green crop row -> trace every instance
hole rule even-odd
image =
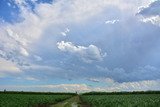
[[[93,106],[94,107],[160,107],[160,94],[137,94],[133,95],[134,94],[130,95],[82,95],[81,98],[83,101]]]
[[[16,94],[6,93],[8,94],[4,93],[0,93],[0,107],[32,107],[45,106],[59,102],[64,100],[73,96],[74,95],[47,95],[39,94],[41,95],[35,94]]]

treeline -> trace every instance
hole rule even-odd
[[[84,93],[81,95],[122,95],[135,94],[160,94],[160,91],[135,91],[131,92],[90,92]]]
[[[73,93],[65,92],[67,93],[63,92],[33,92],[19,91],[0,91],[0,94],[3,94],[1,93],[6,94],[4,93],[9,94],[31,94],[44,95],[77,95],[77,93]]]

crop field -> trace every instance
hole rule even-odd
[[[63,93],[37,92],[0,92],[0,107],[160,107],[160,91],[151,91],[147,92],[91,92],[78,94],[74,93]]]
[[[55,95],[53,94],[45,94],[39,93],[41,94],[28,93],[22,94],[24,93],[0,93],[0,107],[37,107],[41,106],[43,107],[47,106],[51,104],[55,104],[56,103],[64,100],[69,98],[73,96],[74,95],[67,94],[69,95],[65,94],[58,94],[60,95],[56,94]]]
[[[134,94],[130,95],[131,94],[127,95],[82,95],[81,98],[83,101],[89,104],[93,107],[160,107],[160,94]]]

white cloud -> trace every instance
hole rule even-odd
[[[160,89],[159,84],[160,86],[160,80],[146,80],[134,82],[122,82],[124,83],[115,82],[113,79],[109,78],[100,78],[95,80],[99,81],[99,83],[103,83],[105,85],[103,86],[90,88],[90,91],[111,91],[109,92],[117,91],[139,91],[154,90],[158,90]]]
[[[139,9],[137,14],[140,15],[144,16],[143,17],[141,20],[142,22],[147,23],[152,23],[152,24],[160,26],[160,1],[158,0],[156,1],[154,1],[149,4],[150,5],[145,6],[141,6]]]
[[[90,78],[86,80],[94,82],[100,82],[100,80],[95,78]]]
[[[17,4],[22,4],[26,3],[25,0],[12,0]]]
[[[67,27],[64,32],[61,32],[62,37],[63,36],[67,36],[67,35],[70,31],[69,27],[68,29]]]
[[[44,91],[61,92],[81,92],[98,91],[110,92],[117,91],[140,91],[155,90],[159,90],[160,88],[160,80],[154,80],[150,81],[146,80],[147,81],[131,82],[126,82],[122,83],[112,82],[115,80],[112,80],[111,83],[111,85],[107,86],[99,86],[93,87],[95,86],[89,86],[85,84],[67,84],[51,85],[53,84],[49,85],[15,85],[17,86],[13,85],[1,85],[0,90],[5,90],[3,89],[9,90],[13,90],[11,91],[15,90],[32,91]],[[105,83],[108,84],[108,82]]]
[[[79,22],[92,18],[91,12],[93,14],[97,14],[101,11],[95,11],[94,13],[95,8],[93,7],[99,7],[96,2],[92,5],[90,5],[91,0],[90,2],[85,1],[81,2],[81,1],[78,0],[74,1],[70,0],[69,2],[64,0],[57,1],[50,4],[48,3],[41,3],[37,4],[33,1],[35,5],[34,12],[29,7],[25,0],[14,0],[15,4],[19,5],[20,10],[20,14],[19,14],[21,21],[17,23],[11,24],[10,24],[6,22],[2,25],[0,25],[1,26],[0,33],[1,31],[0,40],[0,46],[4,48],[0,50],[6,54],[6,56],[7,56],[12,53],[12,57],[6,57],[8,58],[21,60],[17,58],[22,55],[25,57],[28,56],[34,56],[27,50],[33,51],[32,46],[35,41],[36,41],[44,35],[48,35],[45,31],[51,26],[56,26],[58,23],[58,26],[65,23],[74,22]],[[64,32],[62,32],[62,35],[65,36],[70,32],[70,28],[66,28]],[[100,8],[95,10],[104,10],[101,8],[106,6],[104,4],[100,2],[100,5],[104,5]],[[80,6],[85,4],[85,10],[84,8]],[[85,2],[87,3],[83,3],[83,2]],[[85,16],[83,17],[80,16]]]
[[[152,24],[160,26],[160,16],[151,16],[153,17],[145,18],[141,19],[142,22],[147,23],[152,23]]]
[[[62,37],[63,36],[67,36],[68,35],[64,32],[61,32]]]
[[[84,60],[86,62],[91,63],[93,61],[102,61],[106,54],[107,53],[103,54],[101,51],[101,49],[100,49],[94,45],[89,45],[88,47],[80,46],[76,46],[72,43],[70,42],[66,42],[62,41],[57,43],[58,49],[60,49],[62,51],[71,53],[81,57],[83,61]]]
[[[107,88],[111,90],[114,89],[112,90],[116,90],[123,91],[121,90],[126,91],[134,91],[132,90],[138,91],[153,90],[159,90],[160,89],[159,84],[160,86],[160,80],[143,80],[145,81],[131,82],[117,83],[112,86],[113,87]]]
[[[12,40],[16,41],[19,45],[26,46],[28,41],[21,36],[19,35],[9,28],[7,28],[6,31],[8,35]]]
[[[2,26],[0,30],[1,33],[0,38],[0,57],[5,58],[3,59],[9,60],[16,63],[16,64],[24,62],[23,60],[22,62],[22,57],[24,57],[24,58],[28,56],[29,56],[28,47],[28,40],[27,40],[11,29],[6,26]]]
[[[26,49],[25,49],[21,47],[20,49],[20,53],[25,56],[29,56],[29,54]]]
[[[38,16],[39,22],[41,22],[42,23],[33,22],[33,24],[35,24],[42,25],[42,26],[38,26],[38,28],[42,27],[43,25],[49,25],[57,23],[61,24],[62,23],[69,23],[67,22],[76,23],[80,23],[85,21],[89,19],[94,17],[94,16],[99,14],[104,11],[107,7],[111,6],[115,6],[121,10],[132,8],[135,4],[132,2],[126,2],[123,0],[100,0],[86,0],[64,0],[54,1],[51,3],[41,3],[37,4],[32,0],[36,7],[35,7],[34,11],[36,15],[33,14],[31,10],[29,10],[25,1],[26,0],[15,0],[15,3],[19,5],[21,7],[22,15],[26,20],[25,22],[26,22],[33,19],[38,21],[36,17]],[[23,5],[24,3],[25,5],[25,6]],[[31,17],[30,18],[30,19],[27,18]],[[33,28],[35,27],[33,26],[32,26]],[[144,3],[146,2],[141,2]],[[28,13],[28,17],[27,15]]]
[[[129,9],[133,10],[132,11],[137,9],[137,5],[143,4],[143,3],[147,4],[149,0],[143,0],[143,2],[138,0],[128,0],[130,1],[124,0],[57,0],[50,4],[46,3],[42,3],[36,4],[35,0],[31,0],[35,3],[35,7],[32,11],[25,2],[27,0],[15,0],[16,4],[18,4],[21,10],[20,11],[21,13],[19,14],[21,21],[13,24],[10,24],[6,22],[0,25],[0,57],[4,58],[10,62],[12,61],[13,65],[18,68],[14,62],[17,61],[26,62],[20,59],[26,58],[28,61],[30,57],[37,61],[41,61],[35,63],[41,63],[41,65],[32,64],[29,66],[23,66],[22,69],[30,71],[39,71],[41,70],[46,71],[44,74],[48,71],[59,71],[63,70],[61,68],[44,65],[42,64],[54,63],[59,59],[57,58],[49,59],[51,55],[50,52],[46,52],[47,54],[42,61],[41,60],[43,59],[39,56],[34,55],[34,51],[43,52],[39,55],[45,54],[43,53],[47,49],[35,49],[34,45],[41,44],[39,47],[46,45],[46,42],[37,43],[41,39],[49,37],[49,35],[53,36],[52,40],[57,42],[55,35],[49,33],[52,31],[55,32],[53,28],[62,28],[61,24],[67,26],[64,24],[70,25],[71,28],[76,26],[80,27],[87,21],[91,21],[93,26],[97,27],[94,22],[98,20],[102,12],[107,13],[105,14],[107,17],[108,13],[103,11],[110,9],[109,11],[115,10],[121,13],[115,15],[117,16],[122,17],[126,20],[130,20],[128,14],[129,13],[133,14]],[[62,51],[70,53],[75,55],[79,57],[84,61],[90,63],[94,61],[102,61],[105,55],[100,48],[94,45],[84,46],[78,46],[70,42],[66,42],[62,41],[57,43],[58,48]],[[107,71],[109,76],[120,79],[123,81],[126,81],[125,79],[126,75],[132,77],[130,74],[137,79],[133,79],[134,81],[146,79],[157,79],[160,74],[156,73],[160,71],[155,71],[155,75],[149,75],[152,74],[152,70],[144,67],[143,69],[139,69],[127,75],[125,70],[122,68],[117,68],[112,70],[108,70],[108,68],[105,68],[104,72]],[[127,38],[131,36],[124,36],[121,38],[121,34],[115,38],[112,33],[116,35],[121,31],[117,31],[116,34],[108,29],[102,28],[103,32],[102,36],[98,37],[93,36],[94,40],[99,43],[100,42],[98,38],[104,39],[103,43],[108,39],[111,45],[104,45],[106,49],[110,48],[109,50],[110,54],[117,52],[112,48],[118,49],[117,46],[121,49],[117,43],[119,42],[119,38],[123,39],[127,41],[126,37]],[[148,17],[143,20],[145,22],[150,22],[154,24],[159,24],[159,16],[152,16],[153,18]],[[123,33],[133,35],[137,29],[133,28],[134,26],[127,28],[125,23],[125,27],[122,27],[122,32],[124,28],[129,33]],[[81,66],[80,63],[74,68],[67,68],[67,61],[62,60],[63,64],[61,64],[64,68],[71,69],[70,71],[77,68]],[[120,57],[122,54],[118,52],[119,55],[117,60],[117,56],[111,56],[117,64],[122,57]],[[67,36],[71,29],[67,28],[62,32],[62,36]],[[112,24],[117,23],[119,20],[109,20],[105,23]],[[104,81],[108,81],[108,83],[113,83],[113,80],[108,78]],[[100,81],[95,78],[90,78],[90,80],[95,81]],[[51,49],[54,53],[53,57],[57,55],[56,51]],[[101,26],[95,31],[100,33]],[[54,72],[50,72],[50,74],[60,74],[59,72],[55,73]],[[84,67],[88,72],[91,68]],[[112,61],[107,63],[112,64],[113,59],[106,61]],[[49,48],[54,45],[48,45],[45,47]],[[98,90],[102,90],[104,88],[95,88]],[[99,17],[95,20],[91,20],[95,18],[94,16]],[[90,30],[90,25],[85,28]],[[138,77],[139,73],[144,77]],[[73,75],[76,75],[76,72],[72,72]],[[133,40],[131,39],[129,38],[129,42]],[[120,39],[120,43],[124,43]],[[39,73],[41,74],[37,76],[43,75],[43,73]],[[135,29],[133,34],[132,29]],[[107,64],[106,62],[102,64],[104,65]],[[109,36],[103,36],[108,34]],[[83,40],[77,40],[80,42]],[[124,63],[124,57],[122,62]],[[78,73],[81,73],[79,69]],[[33,79],[32,77],[27,79]],[[130,81],[131,77],[127,81]],[[104,29],[108,32],[107,34]],[[71,37],[72,41],[74,39]],[[54,62],[49,62],[52,60]],[[90,73],[86,75],[91,75]],[[70,76],[68,72],[66,73],[69,75]],[[135,39],[137,38],[135,35]],[[32,74],[34,75],[38,73]]]
[[[146,16],[151,16],[160,15],[160,1],[158,0],[154,0],[156,1],[153,1],[149,4],[146,6],[141,6],[139,9],[138,14],[140,14]]]
[[[11,5],[8,1],[7,5],[10,7]]]
[[[30,8],[29,4],[27,4],[25,0],[14,0],[15,4],[19,6],[20,10],[20,14],[19,14],[21,21],[17,22],[19,23],[10,24],[6,22],[2,25],[0,25],[2,27],[0,30],[1,33],[0,38],[0,46],[2,46],[6,49],[2,50],[6,53],[7,56],[10,52],[11,53],[17,54],[18,51],[21,55],[26,56],[34,56],[28,51],[33,51],[32,47],[33,43],[39,39],[43,36],[49,35],[50,34],[46,33],[46,29],[48,29],[52,26],[61,26],[61,24],[69,24],[67,23],[73,24],[78,23],[82,23],[90,19],[95,18],[92,16],[98,15],[106,9],[106,7],[111,5],[116,6],[123,10],[127,8],[129,4],[128,4],[120,0],[116,1],[117,0],[102,0],[100,3],[99,0],[94,0],[94,2],[91,0],[68,0],[70,1],[63,0],[55,1],[51,3],[38,3],[34,2],[37,0],[32,0],[35,6],[34,11],[34,13]],[[70,31],[67,27],[64,32],[62,32],[63,37],[68,35],[66,34]],[[131,3],[130,3],[131,6],[133,4]],[[89,47],[93,47],[95,46],[91,46]]]
[[[0,74],[3,78],[3,76],[12,74],[13,75],[18,74],[22,72],[19,67],[12,62],[4,59],[2,58],[0,58]]]
[[[39,80],[33,77],[27,77],[24,79],[31,81],[39,81]]]
[[[5,85],[0,87],[0,90],[5,90],[3,89],[10,90],[19,90],[30,91],[34,90],[35,91],[44,91],[48,92],[46,91],[61,92],[76,92],[76,91],[80,92],[85,91],[89,91],[88,86],[85,84],[60,84],[58,85],[31,85],[25,86],[26,85],[17,86],[19,85],[14,86],[16,85],[8,86],[10,85]]]
[[[119,22],[119,20],[109,20],[105,21],[105,24],[114,24]]]

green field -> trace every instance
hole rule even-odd
[[[45,94],[41,93],[0,93],[0,107],[40,107],[38,106],[46,107],[46,106],[60,102],[73,96],[72,94],[49,94],[43,93]]]
[[[55,93],[45,92],[47,93],[41,92],[2,92],[1,90],[0,95],[0,107],[160,107],[160,91],[136,92],[107,92],[94,92],[84,93],[79,95],[75,93]]]
[[[130,94],[126,95],[122,94],[123,95],[82,95],[81,98],[83,101],[91,105],[93,106],[91,107],[160,107],[160,94]]]

